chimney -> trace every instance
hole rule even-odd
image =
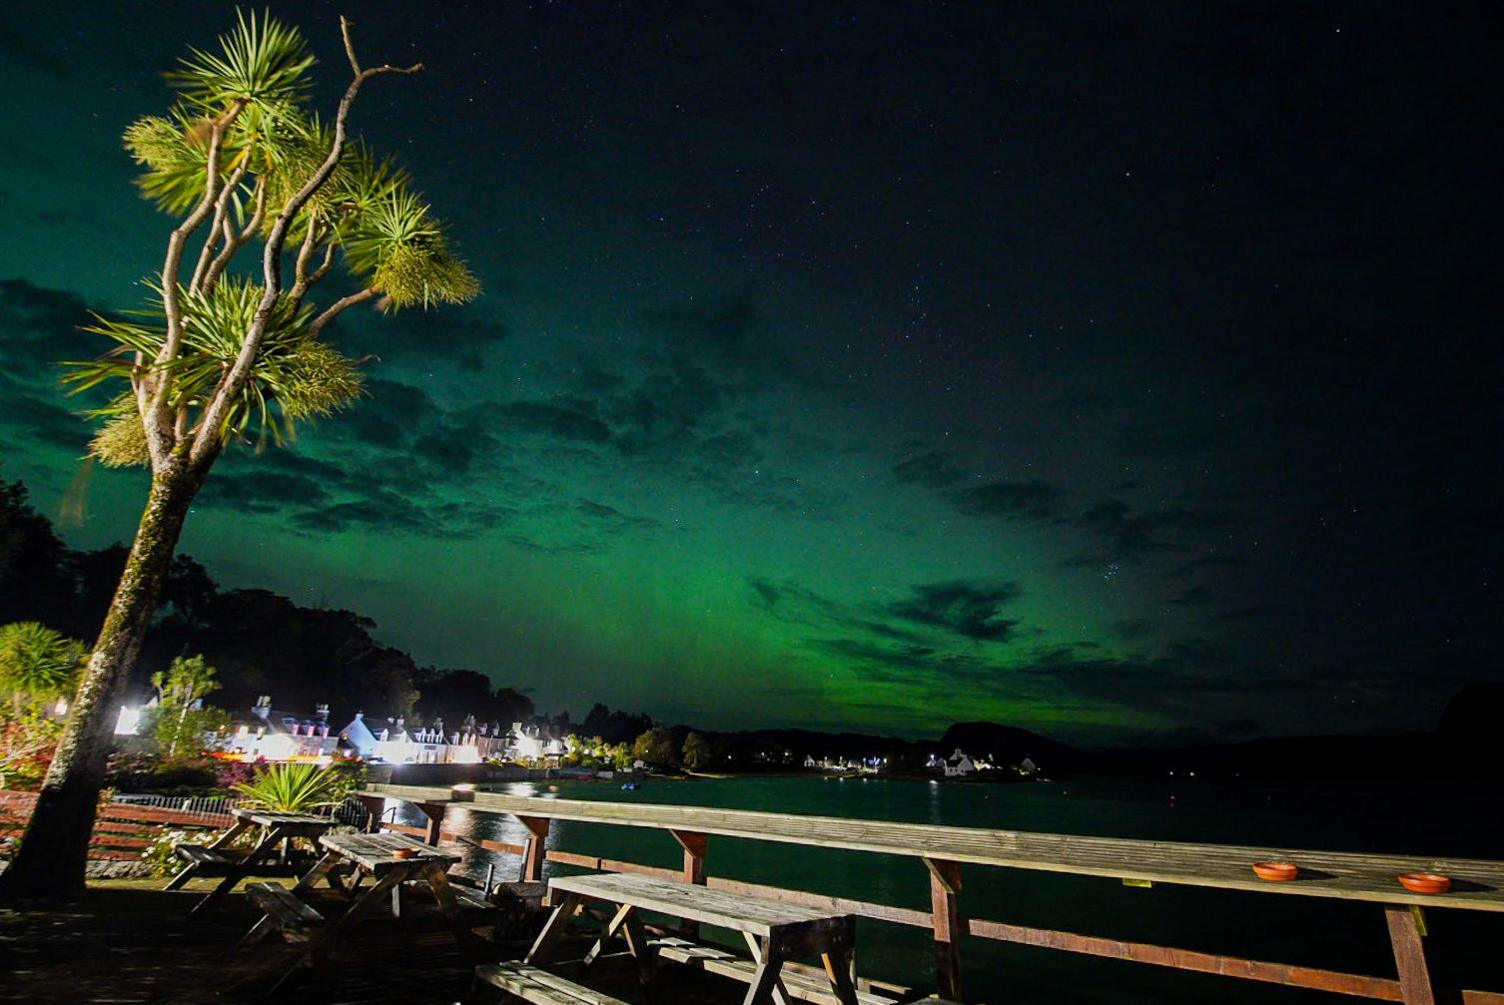
[[[317,721],[321,723],[327,723],[329,716],[330,709],[328,704],[317,704],[315,711]]]
[[[256,704],[252,708],[252,714],[263,721],[268,719],[271,706],[270,698],[267,694],[258,697]]]

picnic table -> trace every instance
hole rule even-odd
[[[535,965],[545,962],[570,919],[587,899],[615,904],[615,910],[603,933],[584,958],[587,966],[599,957],[608,939],[623,935],[644,982],[653,979],[658,956],[695,964],[694,954],[659,952],[662,942],[682,946],[681,940],[648,941],[639,915],[643,910],[741,932],[753,958],[743,977],[750,986],[743,1005],[791,999],[782,974],[785,961],[819,957],[833,997],[843,1005],[858,1005],[853,972],[855,941],[854,916],[633,874],[598,874],[550,879],[549,891],[554,910],[521,966],[531,979],[536,979]]]
[[[199,914],[226,896],[240,880],[254,871],[254,867],[270,856],[283,841],[298,838],[314,840],[326,832],[337,823],[330,817],[301,813],[291,813],[235,806],[231,811],[235,822],[207,846],[191,843],[180,843],[173,850],[187,864],[163,889],[170,891],[181,887],[199,873],[224,876],[221,883],[193,907],[190,914]],[[243,857],[230,856],[221,850],[242,834],[256,826],[264,831],[262,839]]]
[[[276,884],[257,884],[257,890],[248,891],[265,912],[242,940],[242,946],[253,945],[275,930],[304,929],[310,946],[279,983],[278,987],[302,967],[311,966],[326,958],[335,948],[345,927],[391,895],[392,914],[400,916],[400,892],[405,882],[426,885],[462,947],[470,947],[473,938],[462,915],[462,899],[449,884],[447,872],[462,856],[396,833],[323,835],[317,840],[325,853],[291,890]],[[325,924],[325,918],[303,900],[322,880],[342,897],[354,898],[348,909],[331,923]],[[361,888],[367,878],[372,884]]]

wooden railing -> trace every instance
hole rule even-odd
[[[436,844],[450,840],[521,857],[520,881],[540,881],[545,860],[588,869],[646,874],[928,930],[934,938],[938,994],[959,1001],[961,994],[960,935],[1276,984],[1417,1005],[1459,1001],[1471,1005],[1504,1005],[1504,993],[1436,989],[1425,952],[1424,907],[1504,913],[1504,862],[1373,855],[1086,837],[664,805],[551,799],[435,787],[372,785],[357,795],[368,811],[368,826],[398,829]],[[979,865],[1114,878],[1134,887],[1158,883],[1374,903],[1384,910],[1398,975],[1389,978],[1271,962],[964,917],[959,910],[963,865]],[[712,835],[920,858],[929,873],[931,909],[926,911],[706,875],[704,862]],[[682,868],[674,870],[545,847],[553,819],[665,830],[682,849]],[[457,802],[470,812],[506,814],[522,822],[530,835],[523,845],[471,838],[444,829],[445,813]],[[1442,872],[1454,878],[1454,892],[1442,895],[1411,894],[1395,883],[1398,872]],[[1299,862],[1305,879],[1269,884],[1252,876],[1250,863],[1273,859]],[[422,828],[385,822],[388,800],[411,802],[427,820]]]

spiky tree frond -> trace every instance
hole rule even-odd
[[[480,294],[479,285],[464,263],[450,252],[443,230],[423,201],[414,193],[398,187],[360,213],[342,239],[348,267],[355,274],[369,277],[371,285],[383,295],[382,306],[386,310],[418,306],[426,308],[442,303],[466,303]]]
[[[282,301],[274,312],[244,388],[227,411],[219,433],[224,439],[243,438],[254,431],[258,440],[279,443],[295,435],[295,421],[332,413],[352,403],[361,394],[361,376],[353,363],[330,347],[306,336],[313,310]],[[183,323],[182,352],[166,365],[173,377],[168,409],[196,411],[207,401],[240,352],[261,298],[263,289],[248,279],[231,278],[204,292],[182,291]],[[85,329],[115,341],[115,349],[97,360],[69,363],[65,379],[78,391],[113,381],[131,381],[136,356],[153,360],[166,340],[165,316],[159,296],[152,308],[126,317],[99,317]],[[134,412],[133,398],[124,394],[96,414],[107,421],[95,439],[95,453],[104,462],[132,463],[135,430],[127,421]]]
[[[85,651],[85,646],[38,622],[17,622],[0,627],[0,687],[37,699],[43,699],[64,694],[70,689],[78,674]]]
[[[150,467],[150,458],[144,425],[131,394],[123,394],[108,406],[93,414],[104,421],[91,440],[89,454],[108,467]]]
[[[363,377],[350,360],[329,346],[316,340],[302,339],[291,346],[276,360],[266,378],[268,384],[272,386],[283,413],[294,421],[331,414],[352,404],[362,393]]]
[[[460,304],[469,302],[480,294],[479,284],[464,263],[441,247],[405,246],[394,250],[373,274],[373,285],[383,293],[382,308],[387,311],[421,305],[425,309],[441,304]]]
[[[295,105],[311,84],[305,72],[315,63],[300,32],[265,13],[260,17],[237,10],[237,27],[219,38],[220,53],[212,53],[192,47],[190,56],[181,60],[181,69],[166,74],[170,83],[179,90],[185,100],[210,115],[217,115],[237,103],[258,106],[263,112],[277,114]]]

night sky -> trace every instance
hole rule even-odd
[[[364,61],[427,62],[420,78],[379,78],[362,93],[353,126],[410,166],[487,290],[471,308],[340,319],[339,347],[380,356],[358,409],[307,429],[293,450],[227,453],[196,506],[182,545],[219,580],[373,615],[379,638],[439,667],[472,667],[579,717],[595,700],[714,729],[790,725],[934,736],[950,721],[989,718],[1080,742],[1238,740],[1261,734],[1429,728],[1460,682],[1500,674],[1499,174],[1496,37],[1466,10],[1394,5],[706,5],[372,4],[351,5]],[[139,516],[146,476],[80,465],[89,434],[48,361],[97,355],[103,341],[75,330],[91,310],[136,306],[172,223],[135,195],[120,130],[171,100],[159,72],[234,22],[230,5],[194,3],[11,6],[0,13],[0,281],[0,457],[78,548],[127,538]],[[325,114],[347,78],[332,4],[273,4],[311,39]]]

